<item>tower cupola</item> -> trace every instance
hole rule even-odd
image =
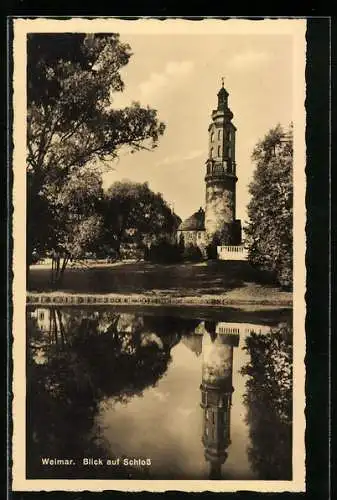
[[[227,91],[224,87],[224,80],[222,77],[222,85],[217,95],[218,97],[218,105],[217,109],[221,111],[223,111],[227,109],[228,107],[228,95],[229,95]]]

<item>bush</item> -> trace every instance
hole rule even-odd
[[[207,255],[207,259],[211,260],[216,259],[217,259],[217,245],[215,245],[211,243],[212,244],[207,245],[206,250]]]
[[[195,262],[199,262],[204,260],[202,253],[199,247],[198,247],[194,245],[189,245],[184,249],[183,254],[183,259],[186,260]]]
[[[152,244],[150,248],[146,250],[144,256],[145,260],[158,263],[174,263],[182,261],[182,255],[179,247],[177,244],[173,244],[167,241],[163,240],[156,243]]]

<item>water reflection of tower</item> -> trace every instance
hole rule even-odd
[[[201,392],[201,407],[203,410],[203,430],[202,441],[205,449],[204,454],[205,458],[210,464],[210,479],[221,479],[221,467],[227,458],[227,449],[231,442],[230,437],[230,414],[232,402],[232,394],[234,390],[232,383],[233,361],[233,348],[238,346],[239,340],[239,334],[235,332],[221,334],[217,332],[216,323],[212,322],[205,322],[205,330],[202,341],[202,382],[200,386]]]

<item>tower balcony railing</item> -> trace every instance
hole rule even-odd
[[[223,175],[227,172],[226,171],[223,165],[215,164],[211,162],[210,161],[207,165],[207,175]]]
[[[206,176],[209,177],[216,176],[214,177],[229,175],[235,176],[235,162],[229,159],[221,163],[217,163],[213,160],[209,160],[207,163],[206,170]]]

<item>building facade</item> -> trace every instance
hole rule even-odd
[[[192,246],[197,246],[202,252],[206,257],[206,247],[208,243],[205,228],[205,211],[200,207],[198,211],[193,214],[179,225],[177,232],[177,239],[179,244],[185,247]]]
[[[177,232],[178,242],[183,242],[185,246],[192,245],[198,246],[204,254],[205,248],[211,245],[215,246],[228,245],[241,245],[241,221],[236,219],[236,185],[237,181],[235,153],[236,143],[236,128],[232,122],[233,114],[228,105],[228,93],[223,84],[217,95],[218,100],[217,108],[212,111],[210,124],[208,128],[209,139],[208,146],[208,157],[206,161],[205,184],[205,211],[201,208],[190,217],[181,223]]]

